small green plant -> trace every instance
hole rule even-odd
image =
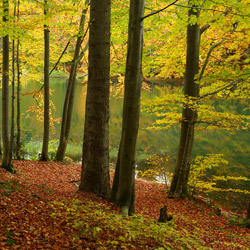
[[[17,244],[16,243],[15,238],[14,240],[11,236],[13,235],[13,232],[9,230],[6,230],[5,232],[5,236],[8,238],[5,240],[9,245],[13,246]]]

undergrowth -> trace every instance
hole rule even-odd
[[[186,230],[179,230],[175,229],[175,219],[167,223],[159,223],[151,219],[147,219],[141,216],[133,216],[126,218],[116,214],[107,206],[92,201],[82,202],[75,200],[70,204],[66,201],[59,202],[57,201],[52,202],[51,205],[54,211],[51,215],[57,217],[66,217],[68,225],[72,226],[77,232],[72,242],[75,242],[76,246],[79,245],[79,241],[87,240],[89,245],[91,241],[95,246],[103,247],[100,249],[184,249],[210,249],[204,246],[204,241],[199,236],[199,234],[191,234]]]

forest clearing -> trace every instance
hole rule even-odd
[[[80,179],[81,166],[79,164],[67,165],[62,163],[29,161],[13,161],[17,173],[14,175],[0,168],[0,211],[0,249],[112,249],[236,249],[249,249],[250,241],[250,229],[230,225],[229,218],[224,215],[217,216],[215,206],[210,206],[200,200],[191,201],[187,199],[166,199],[166,187],[162,184],[158,184],[140,179],[136,181],[136,214],[128,218],[118,215],[118,209],[112,203],[93,194],[78,190],[75,181]],[[158,222],[160,208],[166,205],[168,213],[173,215],[173,219],[165,223]]]

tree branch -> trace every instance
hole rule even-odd
[[[199,81],[201,80],[203,76],[207,65],[208,65],[209,59],[211,55],[211,54],[215,48],[221,45],[237,28],[238,24],[238,22],[234,23],[233,26],[234,28],[230,31],[228,35],[222,39],[221,40],[221,41],[216,44],[212,45],[211,48],[210,48],[206,58],[203,66],[199,77],[198,79]]]
[[[142,18],[141,17],[141,21],[142,21],[147,18],[153,15],[158,14],[158,13],[163,11],[173,5],[175,5],[175,3],[179,0],[175,0],[175,1],[163,8],[159,10],[154,12],[147,15]]]
[[[238,82],[239,84],[240,80],[236,80],[230,83],[225,86],[221,87],[221,88],[216,90],[212,92],[207,93],[203,95],[198,98],[197,97],[197,101],[198,101],[208,96],[216,94],[228,88],[231,88],[237,85]]]
[[[197,7],[196,8],[197,10],[210,11],[218,12],[223,13],[224,13],[224,11],[216,10],[217,9],[212,9],[208,8],[208,9]],[[228,14],[229,14],[237,16],[246,17],[250,18],[250,15],[240,14],[241,13],[230,12],[229,10]],[[184,5],[176,4],[175,4],[173,5],[185,8],[194,8],[192,7]]]
[[[70,39],[65,47],[58,60],[50,72],[49,75],[51,75],[51,73],[55,70],[59,63],[61,59],[65,53],[72,39]]]

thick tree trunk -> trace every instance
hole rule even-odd
[[[92,0],[90,7],[90,23],[89,46],[89,57],[88,80],[86,103],[85,121],[83,147],[83,153],[82,168],[81,181],[79,189],[106,196],[110,195],[109,157],[109,93],[110,71],[110,19],[111,5],[110,0],[106,0],[100,1],[96,0]]]
[[[49,29],[47,25],[44,25],[44,127],[43,144],[42,151],[40,159],[40,161],[48,161],[49,157],[48,153],[49,135],[50,120],[49,109],[49,33],[50,33]],[[44,15],[47,16],[48,9],[48,5],[47,0],[44,0]]]
[[[144,5],[144,0],[131,0],[130,3],[129,29],[128,34],[128,47],[125,78],[125,89],[123,113],[122,132],[120,147],[119,168],[119,181],[118,194],[116,203],[121,207],[121,214],[126,215],[134,212],[135,190],[135,176],[136,154],[136,144],[139,125],[140,105],[142,74],[141,70],[142,54],[143,25]]]
[[[182,116],[181,131],[177,161],[175,170],[170,189],[169,196],[184,196],[188,195],[187,186],[190,166],[191,164],[192,152],[194,137],[194,128],[195,122],[197,118],[197,112],[186,105],[185,105]],[[200,36],[200,30],[198,22],[193,25],[188,23],[187,30],[187,45],[186,66],[186,70],[184,86],[184,95],[188,97],[199,97],[199,86],[197,83],[195,78],[198,73],[199,69],[199,58]],[[195,16],[198,21],[199,15],[199,11],[197,11],[197,5],[193,5],[190,9],[188,14],[190,19],[191,16]]]
[[[71,67],[70,73],[67,90],[64,103],[63,113],[61,125],[61,131],[58,149],[57,151],[56,158],[57,161],[62,161],[65,155],[66,147],[67,147],[68,139],[69,134],[71,125],[71,120],[73,107],[74,97],[75,86],[76,76],[77,67],[79,60],[78,60],[80,53],[81,45],[83,41],[83,32],[86,14],[87,12],[87,6],[82,12],[79,29],[79,35],[77,39],[73,61]],[[90,0],[86,0],[84,5],[88,6]]]
[[[10,144],[9,139],[9,131],[8,127],[9,115],[9,35],[5,35],[3,38],[3,63],[2,84],[2,128],[3,150],[3,154],[2,167],[11,172],[14,170],[11,166],[11,160],[9,152],[9,148]],[[9,2],[8,0],[4,0],[3,3],[3,12],[4,10],[3,22],[6,23],[9,21]]]

